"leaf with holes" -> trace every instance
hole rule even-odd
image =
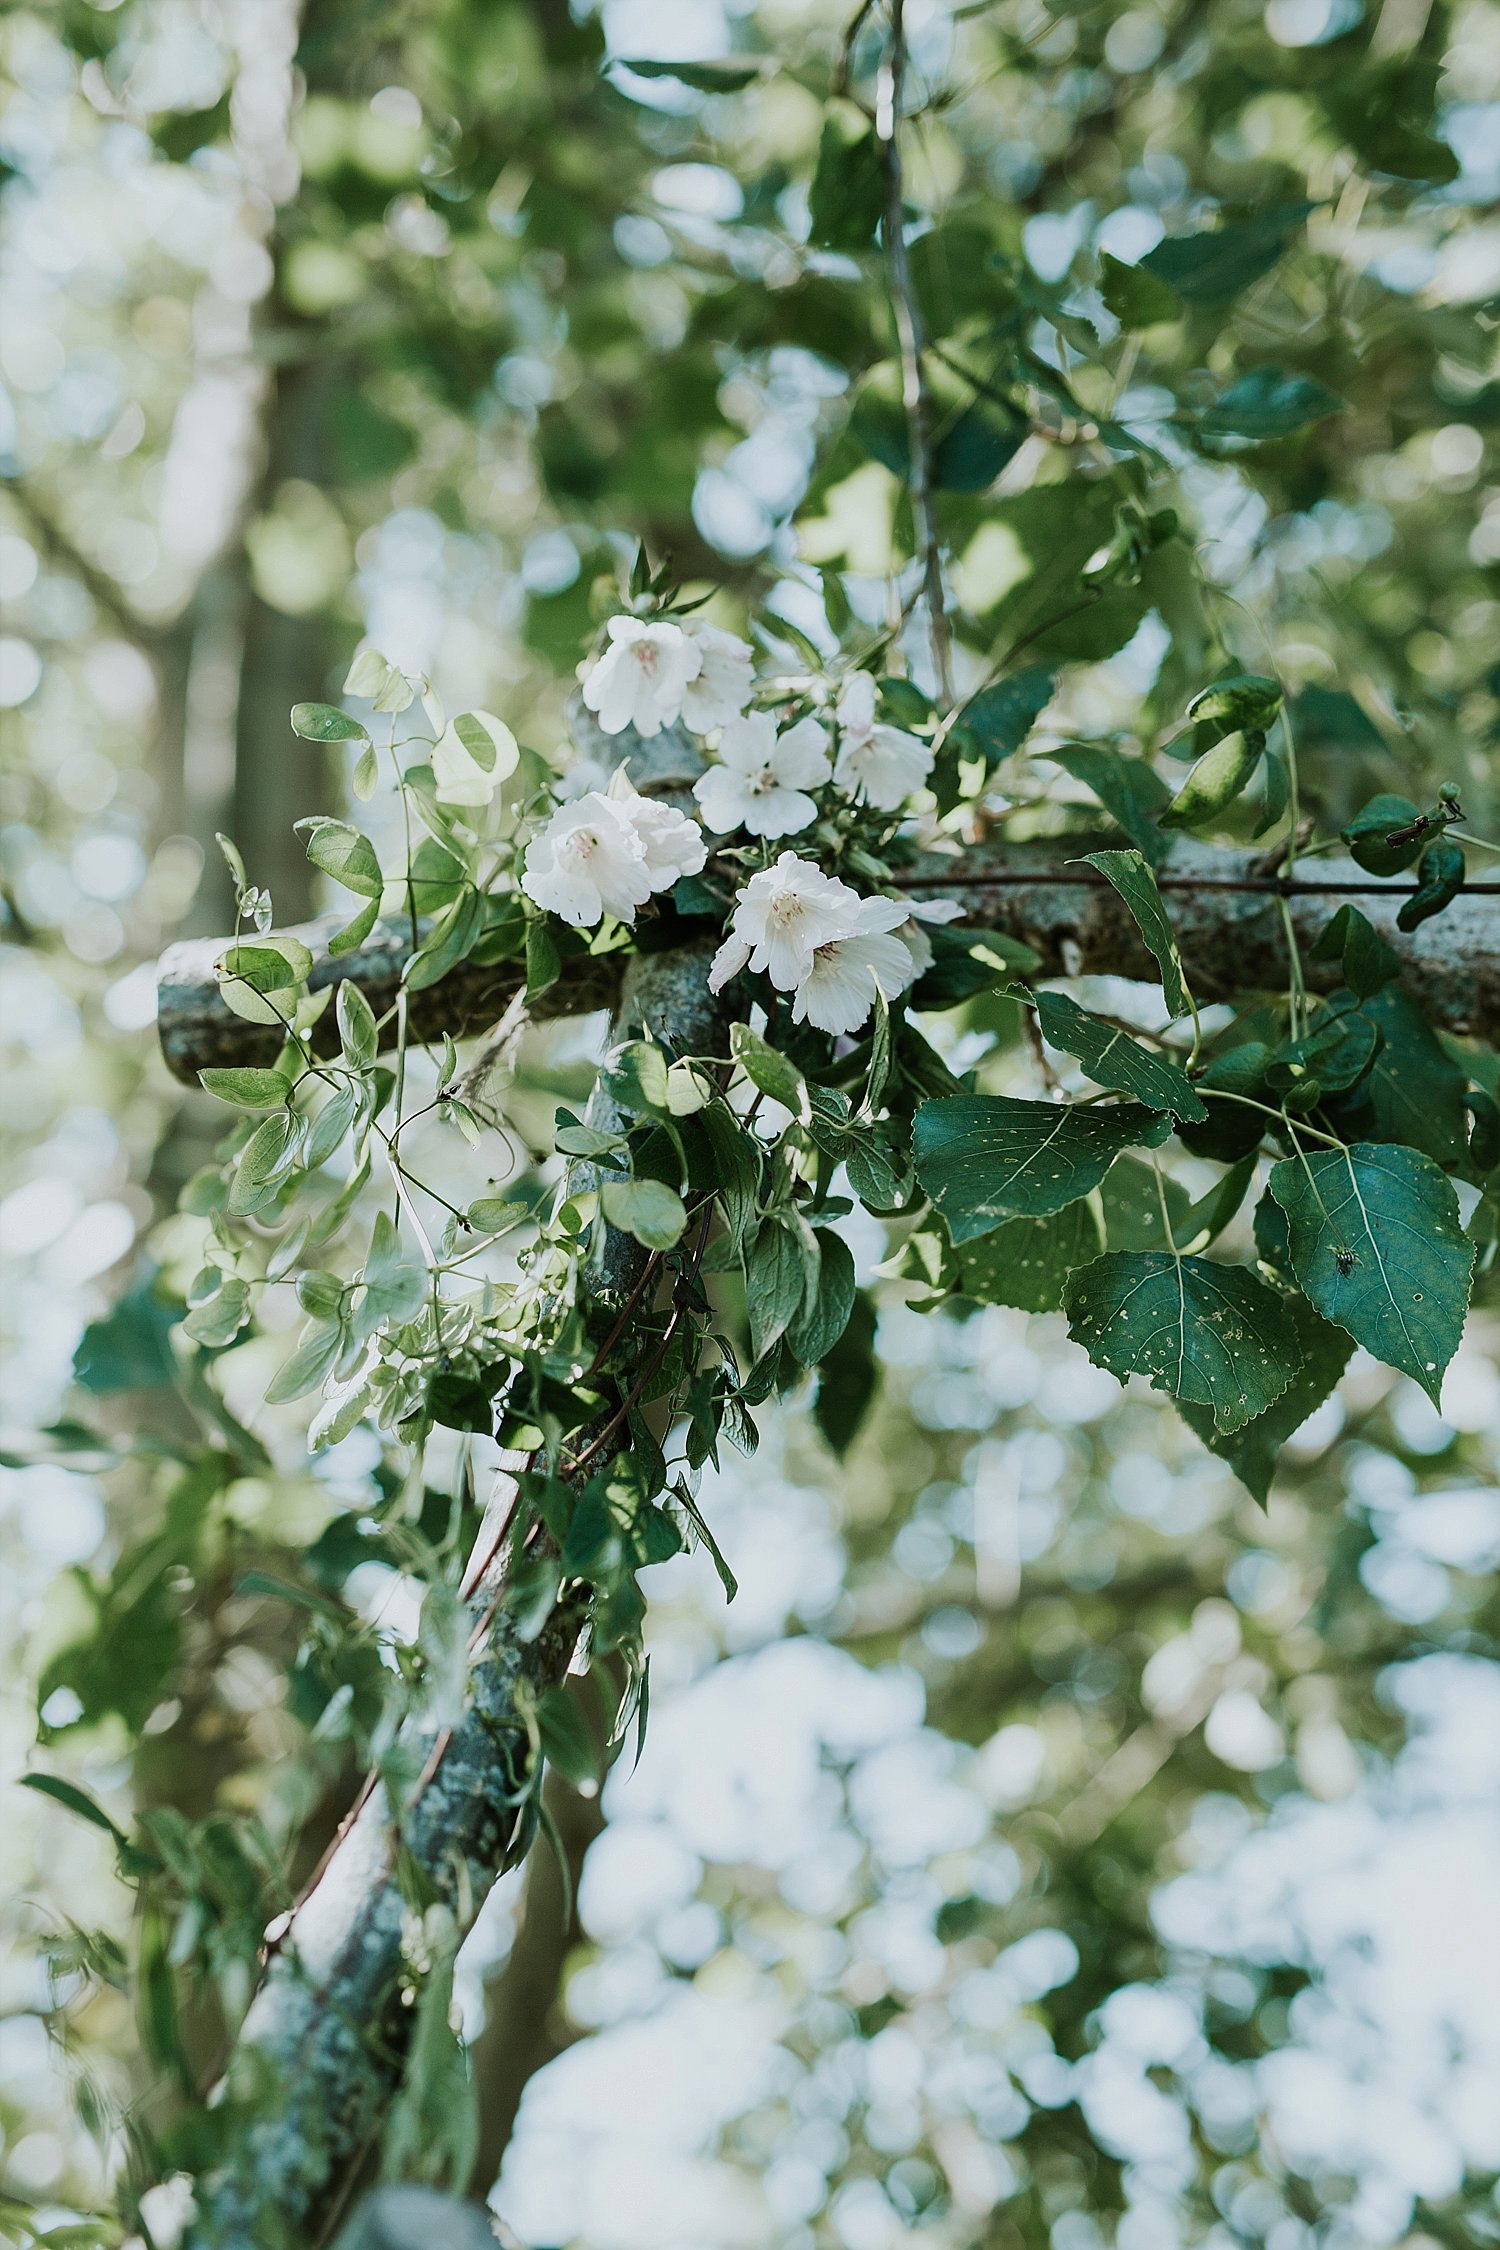
[[[1060,1309],[1071,1274],[1099,1257],[1105,1245],[1095,1200],[1086,1196],[1047,1218],[1010,1220],[975,1242],[955,1250],[952,1287],[962,1297],[1038,1313]]]
[[[1123,1380],[1131,1373],[1145,1374],[1157,1390],[1211,1411],[1216,1429],[1233,1432],[1263,1413],[1289,1386],[1299,1366],[1297,1333],[1284,1299],[1246,1268],[1159,1252],[1109,1252],[1075,1275],[1065,1300],[1072,1336],[1096,1363]]]
[[[1346,1331],[1324,1320],[1305,1299],[1297,1295],[1287,1301],[1297,1335],[1301,1363],[1286,1390],[1263,1412],[1232,1432],[1219,1430],[1209,1408],[1179,1399],[1179,1412],[1200,1440],[1223,1460],[1262,1506],[1266,1506],[1282,1446],[1334,1391],[1352,1354],[1353,1344]]]
[[[1134,1103],[1095,1109],[999,1097],[960,1096],[924,1103],[916,1113],[913,1144],[918,1178],[946,1222],[955,1244],[986,1234],[1004,1218],[1052,1214],[1096,1188],[1122,1149],[1156,1144],[1166,1137],[1169,1121]]]
[[[1271,1193],[1286,1215],[1293,1271],[1312,1304],[1382,1362],[1411,1376],[1437,1405],[1443,1373],[1459,1345],[1467,1311],[1474,1246],[1462,1233],[1457,1199],[1449,1181],[1429,1158],[1403,1145],[1358,1143],[1347,1149],[1327,1150],[1277,1163],[1270,1176]]]

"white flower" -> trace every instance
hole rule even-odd
[[[871,1014],[877,985],[889,1000],[910,986],[915,974],[910,950],[894,932],[907,917],[905,902],[873,897],[860,902],[848,932],[817,945],[809,973],[798,986],[792,1012],[793,1023],[807,1022],[827,1033],[846,1034],[860,1029]]]
[[[910,901],[908,907],[908,918],[896,927],[895,933],[911,955],[914,981],[924,975],[934,960],[934,949],[922,924],[945,924],[961,918],[965,910],[957,901],[934,901]]]
[[[446,726],[434,748],[431,761],[438,801],[450,805],[480,807],[488,805],[506,778],[516,770],[520,751],[513,733],[500,719],[485,710],[464,713]]]
[[[724,725],[719,744],[719,761],[693,785],[705,822],[715,833],[728,833],[742,826],[752,834],[775,839],[801,831],[816,817],[817,806],[805,789],[824,785],[830,777],[826,731],[813,719],[805,718],[780,734],[770,713],[753,713]]]
[[[702,650],[681,626],[667,621],[650,622],[619,615],[607,623],[609,645],[590,670],[582,688],[583,702],[597,715],[602,732],[615,735],[631,725],[642,737],[652,737],[681,716],[685,692],[702,668]]]
[[[697,646],[701,668],[688,685],[683,698],[681,716],[690,729],[699,735],[729,723],[745,711],[753,685],[751,646],[737,636],[694,616],[683,621],[683,630]]]
[[[729,934],[710,967],[709,986],[715,992],[748,965],[756,973],[767,973],[778,990],[793,991],[810,976],[817,947],[854,931],[861,902],[852,888],[825,874],[814,864],[786,850],[771,868],[758,872],[738,894]]]
[[[559,807],[528,847],[521,881],[523,890],[538,905],[577,927],[593,927],[607,913],[630,925],[637,906],[644,903],[653,890],[644,843],[625,809],[601,792],[591,792],[574,802]]]
[[[673,807],[642,796],[631,782],[623,764],[609,782],[608,795],[630,822],[645,854],[645,865],[652,893],[670,889],[680,877],[699,873],[707,860],[707,845],[698,823]]]
[[[870,674],[856,671],[846,678],[836,709],[842,737],[834,778],[847,793],[882,811],[895,811],[925,782],[934,762],[932,747],[912,735],[875,719],[876,683]]]

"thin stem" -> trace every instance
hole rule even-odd
[[[903,399],[909,434],[909,484],[915,532],[920,551],[933,661],[941,701],[946,709],[953,701],[950,646],[939,543],[933,501],[932,410],[924,363],[924,333],[906,245],[903,172],[899,138],[906,63],[904,0],[891,0],[890,36],[879,80],[875,129],[883,148],[886,195],[884,229],[888,281],[901,359]]]

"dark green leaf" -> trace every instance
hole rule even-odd
[[[1411,864],[1422,853],[1424,833],[1407,834],[1422,821],[1420,809],[1408,799],[1385,792],[1369,800],[1341,833],[1358,865],[1378,876],[1392,876]]]
[[[1034,724],[1052,698],[1056,677],[1054,668],[1035,664],[981,689],[963,709],[963,726],[991,764],[998,763],[1022,747]]]
[[[870,1298],[863,1291],[856,1293],[850,1317],[839,1340],[821,1362],[813,1416],[820,1433],[838,1458],[844,1459],[866,1417],[878,1383],[878,1369],[875,1356],[876,1318]]]
[[[1078,1057],[1090,1078],[1100,1085],[1131,1096],[1149,1108],[1169,1112],[1184,1120],[1203,1120],[1208,1114],[1180,1064],[1147,1048],[1124,1031],[1089,1014],[1063,993],[1041,992],[1034,997],[1043,1036],[1055,1048]]]
[[[1260,442],[1286,437],[1346,408],[1347,402],[1314,378],[1263,366],[1238,379],[1196,416],[1196,429],[1201,436],[1243,438]]]
[[[1327,1322],[1299,1294],[1287,1302],[1296,1333],[1299,1364],[1286,1390],[1264,1411],[1233,1432],[1218,1430],[1209,1408],[1179,1399],[1179,1411],[1201,1441],[1224,1461],[1263,1507],[1267,1504],[1281,1447],[1334,1391],[1353,1351],[1352,1340],[1344,1330]]]
[[[1166,1007],[1174,1019],[1188,1011],[1189,1001],[1176,940],[1152,871],[1139,851],[1117,850],[1085,855],[1084,862],[1103,874],[1125,902],[1146,945],[1159,965]]]
[[[752,84],[774,65],[773,58],[731,59],[696,62],[638,58],[612,57],[609,65],[648,80],[671,80],[703,93],[734,93]]]
[[[855,1268],[852,1254],[840,1236],[827,1229],[817,1229],[820,1254],[817,1290],[806,1310],[788,1330],[787,1345],[803,1366],[811,1367],[821,1363],[836,1346],[851,1316],[856,1294]]]
[[[1226,225],[1213,232],[1192,233],[1162,241],[1140,261],[1144,268],[1169,286],[1182,301],[1195,306],[1224,307],[1274,267],[1314,206],[1307,202],[1271,206],[1244,222]]]
[[[1086,786],[1153,867],[1164,857],[1167,846],[1152,817],[1169,801],[1170,791],[1145,760],[1095,745],[1069,744],[1044,755]]]
[[[1061,1308],[1070,1273],[1096,1259],[1104,1249],[1104,1240],[1093,1198],[1082,1198],[1049,1217],[1008,1220],[977,1241],[957,1247],[952,1285],[957,1293],[981,1303],[1002,1304],[1038,1314]]]
[[[883,213],[885,188],[882,149],[872,129],[859,127],[857,113],[847,106],[825,117],[816,168],[809,195],[810,239],[817,248],[856,253],[871,244]]]
[[[1423,922],[1445,910],[1462,888],[1466,873],[1466,858],[1461,847],[1444,834],[1428,845],[1417,863],[1417,889],[1403,903],[1397,915],[1398,928],[1412,932]]]
[[[1341,961],[1344,983],[1360,1000],[1369,999],[1401,972],[1401,958],[1361,912],[1349,902],[1339,907],[1310,950],[1309,959]]]
[[[1429,1158],[1405,1146],[1359,1143],[1348,1149],[1326,1150],[1281,1162],[1271,1171],[1270,1190],[1287,1217],[1292,1267],[1305,1293],[1323,1316],[1341,1326],[1375,1357],[1415,1379],[1437,1405],[1442,1376],[1462,1337],[1475,1249],[1462,1233],[1454,1188]]]
[[[801,1312],[806,1292],[806,1276],[800,1243],[777,1218],[767,1218],[762,1225],[746,1255],[746,1294],[755,1360],[762,1361]]]
[[[1096,1188],[1123,1148],[1157,1144],[1169,1131],[1168,1121],[1133,1103],[1094,1108],[994,1097],[961,1096],[924,1103],[916,1113],[913,1144],[919,1181],[945,1220],[955,1244],[986,1233],[1006,1217],[1048,1215]]]
[[[732,1029],[731,1044],[735,1059],[758,1090],[785,1106],[799,1122],[805,1124],[810,1116],[806,1084],[800,1069],[745,1024],[736,1024]]]
[[[1163,279],[1142,265],[1128,265],[1106,252],[1101,257],[1100,290],[1106,307],[1125,328],[1142,328],[1179,317],[1181,310],[1179,298]]]
[[[1248,1269],[1158,1252],[1108,1253],[1075,1275],[1066,1298],[1071,1334],[1097,1363],[1124,1380],[1132,1371],[1147,1375],[1155,1389],[1212,1411],[1216,1429],[1234,1431],[1265,1411],[1287,1388],[1297,1368],[1297,1334],[1283,1299]]]

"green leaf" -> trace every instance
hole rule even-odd
[[[360,722],[336,707],[323,703],[310,702],[296,704],[290,713],[291,725],[301,739],[322,743],[350,741],[368,745],[370,739],[366,728]]]
[[[1412,995],[1392,983],[1361,1004],[1361,1014],[1375,1025],[1383,1042],[1366,1077],[1336,1112],[1343,1138],[1400,1142],[1424,1152],[1442,1166],[1462,1163],[1466,1144],[1464,1097],[1465,1074],[1428,1025]]]
[[[538,1732],[544,1758],[573,1787],[599,1779],[599,1752],[573,1697],[565,1688],[559,1686],[548,1689],[537,1705]]]
[[[955,1249],[954,1291],[977,1302],[1000,1304],[1039,1314],[1061,1308],[1070,1273],[1098,1258],[1105,1246],[1094,1198],[1082,1198],[1049,1217],[1008,1220],[977,1241]]]
[[[1099,802],[1153,867],[1160,862],[1168,848],[1152,817],[1169,801],[1170,793],[1165,783],[1143,759],[1093,745],[1069,744],[1043,754],[1091,790]]]
[[[1322,1091],[1340,1093],[1357,1084],[1370,1070],[1383,1040],[1377,1025],[1361,1010],[1346,1004],[1322,1008],[1306,1035],[1282,1045],[1267,1068],[1264,1081],[1275,1098],[1287,1096],[1306,1079],[1315,1079]]]
[[[885,182],[882,146],[852,104],[842,104],[825,115],[816,167],[809,194],[810,240],[816,248],[852,253],[870,246],[884,210]]]
[[[669,1112],[669,1063],[664,1051],[652,1041],[633,1041],[614,1051],[607,1059],[603,1080],[605,1090],[620,1109],[631,1114],[653,1114],[665,1117]]]
[[[220,1100],[248,1109],[267,1109],[284,1106],[292,1091],[292,1082],[279,1070],[245,1067],[200,1070],[199,1080],[206,1090]]]
[[[736,1061],[757,1089],[786,1107],[800,1124],[806,1124],[811,1116],[806,1082],[800,1069],[745,1024],[736,1024],[731,1031],[731,1046]]]
[[[407,965],[404,980],[410,990],[426,989],[440,981],[468,952],[481,927],[483,916],[483,898],[477,890],[466,889],[439,922],[420,950]]]
[[[1310,960],[1340,960],[1345,985],[1361,1000],[1370,998],[1401,972],[1402,959],[1359,910],[1347,902],[1337,910],[1310,950]]]
[[[1160,818],[1161,829],[1192,829],[1209,824],[1244,791],[1260,762],[1265,745],[1262,733],[1248,730],[1227,735],[1197,760]]]
[[[1142,265],[1127,265],[1106,251],[1101,258],[1100,289],[1106,307],[1124,328],[1142,328],[1179,317],[1181,310],[1179,298],[1163,279]]]
[[[230,1216],[247,1216],[268,1199],[292,1138],[293,1118],[283,1109],[267,1117],[255,1130],[239,1155],[228,1201]]]
[[[731,93],[744,89],[775,67],[774,58],[730,59],[696,62],[611,57],[609,67],[623,69],[647,80],[673,80],[705,94]]]
[[[1269,1407],[1234,1431],[1219,1430],[1208,1407],[1179,1399],[1178,1410],[1200,1440],[1223,1460],[1262,1506],[1267,1504],[1281,1448],[1335,1389],[1353,1352],[1352,1340],[1343,1329],[1326,1322],[1300,1294],[1287,1301],[1296,1334],[1299,1365],[1287,1388]]]
[[[816,1427],[838,1459],[845,1458],[866,1417],[878,1383],[878,1367],[875,1355],[876,1319],[872,1302],[863,1291],[856,1293],[850,1317],[839,1340],[821,1361],[813,1414]]]
[[[1157,1144],[1169,1131],[1168,1121],[1135,1104],[1090,1108],[1000,1097],[960,1096],[923,1103],[915,1115],[913,1144],[918,1178],[944,1219],[955,1244],[987,1233],[1005,1217],[1048,1215],[1098,1187],[1113,1161],[1126,1147]]]
[[[1405,797],[1382,792],[1367,802],[1341,833],[1358,865],[1377,876],[1392,876],[1412,864],[1422,851],[1427,834],[1421,827],[1421,809]]]
[[[776,1217],[768,1217],[759,1229],[746,1255],[746,1292],[753,1355],[759,1363],[800,1314],[806,1294],[806,1274],[801,1245],[785,1225]]]
[[[561,973],[561,957],[556,940],[545,916],[535,916],[527,921],[525,935],[526,984],[524,998],[529,1007],[557,981]]]
[[[1243,732],[1266,732],[1278,715],[1283,697],[1276,681],[1261,676],[1234,674],[1218,680],[1195,697],[1188,706],[1187,717],[1195,733],[1195,748],[1201,751],[1231,735]]]
[[[1466,876],[1466,859],[1462,848],[1446,836],[1440,836],[1426,847],[1417,864],[1417,888],[1403,903],[1397,914],[1398,928],[1410,933],[1428,919],[1444,911],[1461,890]]]
[[[359,948],[372,931],[379,916],[381,902],[379,896],[372,896],[353,919],[330,937],[327,950],[331,957],[338,958]]]
[[[531,1215],[529,1206],[522,1202],[493,1197],[478,1198],[469,1204],[466,1215],[470,1228],[482,1233],[500,1232],[520,1223]]]
[[[1190,1238],[1185,1228],[1190,1201],[1181,1183],[1152,1163],[1127,1153],[1111,1169],[1101,1186],[1100,1197],[1107,1246],[1111,1251],[1184,1250]]]
[[[1316,1309],[1382,1362],[1412,1377],[1437,1405],[1444,1371],[1461,1341],[1475,1248],[1462,1232],[1454,1189],[1430,1158],[1401,1145],[1358,1143],[1349,1149],[1327,1150],[1277,1163],[1270,1176],[1271,1193],[1286,1215],[1293,1272]]]
[[[1208,1113],[1180,1064],[1145,1047],[1125,1032],[1094,1017],[1063,993],[1043,992],[1034,996],[1043,1036],[1055,1048],[1078,1057],[1090,1078],[1102,1086],[1130,1095],[1149,1108],[1170,1113],[1183,1120],[1204,1120]]]
[[[1147,1375],[1155,1389],[1211,1410],[1216,1428],[1232,1432],[1259,1415],[1286,1390],[1297,1368],[1297,1334],[1284,1300],[1248,1269],[1160,1252],[1108,1253],[1075,1275],[1065,1298],[1072,1337],[1122,1382],[1132,1371]]]
[[[384,888],[384,879],[373,844],[368,836],[345,823],[324,819],[312,826],[306,840],[306,856],[311,863],[346,888],[377,902]]]
[[[1347,408],[1347,401],[1313,378],[1272,367],[1261,367],[1238,379],[1195,416],[1198,435],[1215,438],[1234,437],[1266,442],[1288,436]]]
[[[320,1388],[336,1363],[342,1346],[342,1332],[337,1324],[316,1324],[306,1331],[293,1352],[265,1390],[267,1404],[290,1402]]]
[[[378,1026],[368,1001],[358,986],[346,980],[339,985],[335,1003],[336,1017],[344,1056],[356,1068],[365,1068],[374,1061],[378,1046]]]
[[[601,1204],[607,1223],[633,1236],[650,1250],[665,1251],[671,1249],[684,1233],[687,1223],[687,1211],[679,1194],[664,1182],[648,1179],[605,1181],[600,1190]]]
[[[1152,871],[1139,851],[1119,850],[1084,855],[1084,863],[1093,866],[1111,883],[1126,904],[1146,945],[1159,965],[1166,1006],[1174,1020],[1188,1011],[1190,1004],[1176,939]]]
[[[1226,305],[1274,267],[1314,206],[1310,201],[1272,206],[1246,221],[1221,227],[1218,231],[1193,233],[1162,241],[1141,260],[1142,267],[1168,285],[1185,304],[1218,308]]]
[[[852,1314],[856,1291],[854,1258],[842,1238],[828,1229],[815,1229],[820,1253],[817,1290],[803,1314],[788,1330],[787,1343],[794,1356],[806,1367],[816,1366],[835,1348]]]
[[[1057,675],[1052,667],[1037,665],[1023,669],[980,690],[964,708],[962,723],[989,763],[995,765],[1021,748],[1038,717],[1051,700]]]
[[[51,1799],[81,1819],[109,1834],[116,1844],[123,1849],[129,1849],[129,1840],[113,1819],[85,1791],[61,1777],[32,1772],[20,1776],[20,1785]]]

